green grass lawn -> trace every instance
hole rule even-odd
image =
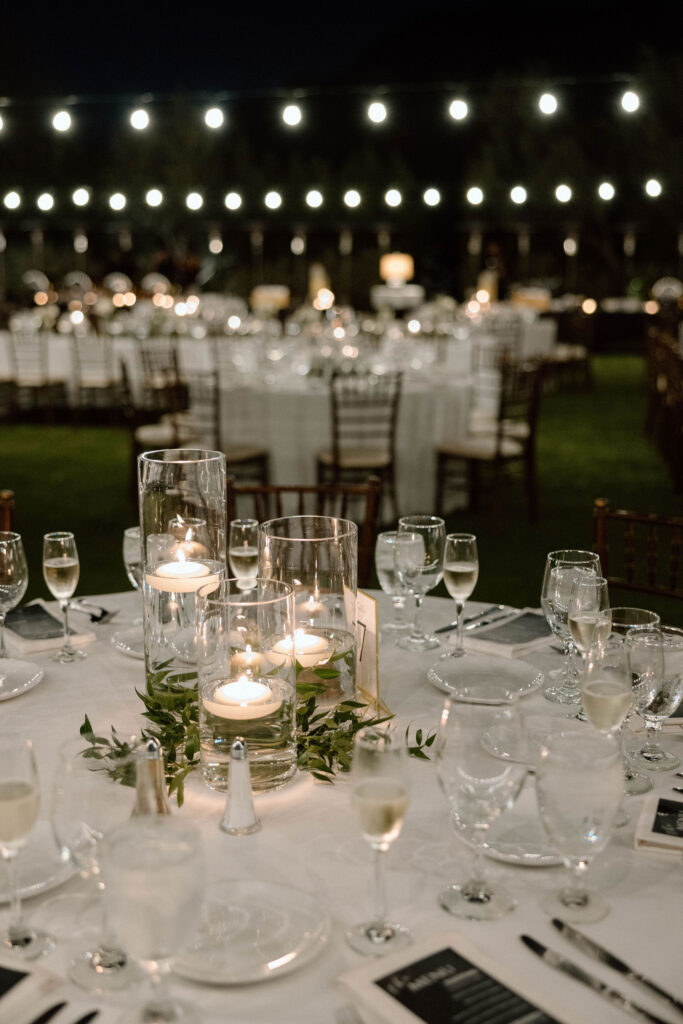
[[[541,513],[538,524],[528,523],[521,481],[509,480],[502,496],[483,496],[481,510],[475,515],[459,512],[449,517],[448,529],[475,532],[479,541],[480,575],[474,598],[537,606],[546,551],[564,547],[590,547],[592,532],[592,505],[595,497],[608,497],[614,507],[681,514],[682,496],[673,494],[666,468],[644,432],[645,401],[642,359],[636,356],[604,356],[594,358],[594,391],[555,391],[544,395],[541,408],[538,448]],[[5,425],[0,426],[0,485],[16,491],[16,529],[23,534],[31,576],[28,597],[47,596],[41,573],[42,533],[60,529],[72,530],[76,535],[81,561],[80,594],[126,589],[128,584],[121,562],[122,529],[137,522],[137,512],[128,495],[128,436],[124,430],[104,427]],[[681,621],[677,603],[647,599],[647,606],[658,609],[668,621]],[[646,599],[613,592],[612,603],[643,604]]]

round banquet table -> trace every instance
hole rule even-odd
[[[188,780],[185,804],[177,814],[196,822],[202,831],[207,863],[207,896],[219,879],[268,879],[300,887],[315,895],[329,911],[332,926],[328,940],[313,961],[261,983],[237,986],[201,985],[175,978],[174,990],[198,1008],[206,1022],[242,1024],[338,1024],[351,997],[336,983],[340,975],[365,961],[345,945],[344,930],[368,916],[370,907],[371,857],[351,810],[349,779],[341,777],[332,785],[320,784],[304,773],[283,790],[255,797],[263,829],[249,837],[229,837],[218,829],[226,798],[205,788],[197,772]],[[586,958],[564,942],[538,907],[539,896],[559,884],[562,867],[528,868],[490,861],[491,869],[517,897],[518,908],[497,922],[455,920],[437,906],[437,893],[445,884],[465,877],[471,854],[449,829],[446,802],[437,785],[433,763],[411,759],[413,792],[403,831],[386,856],[391,915],[412,928],[416,941],[447,931],[465,937],[542,993],[552,993],[572,1010],[572,1020],[618,1024],[629,1018],[587,989],[538,961],[518,939],[523,931],[557,949],[623,991],[630,991],[623,977]],[[122,615],[105,625],[92,625],[98,639],[89,645],[87,661],[66,665],[50,662],[46,653],[33,657],[46,671],[41,684],[0,706],[3,728],[33,738],[44,792],[40,819],[49,820],[49,795],[59,743],[76,735],[87,711],[97,732],[114,724],[122,735],[140,729],[142,706],[134,691],[144,684],[143,663],[124,657],[109,641],[123,617],[139,613],[138,596],[132,593],[95,598],[108,609],[121,609]],[[606,895],[612,910],[602,922],[585,927],[591,936],[679,997],[683,997],[679,957],[683,942],[682,856],[635,851],[632,837],[642,798],[626,798],[632,822],[617,832],[591,870],[592,882]],[[440,652],[406,653],[383,638],[380,644],[381,695],[402,724],[431,729],[436,726],[444,697],[427,682],[426,672]],[[34,921],[60,925],[60,895],[85,891],[77,876],[57,889],[26,900],[25,909]],[[85,935],[67,934],[57,926],[58,946],[42,963],[64,976],[70,954],[84,947]],[[102,1009],[96,1024],[119,1020],[123,1009],[140,1001],[140,990],[131,990],[94,1001]],[[427,597],[424,608],[425,623],[433,628],[454,619],[454,602]],[[522,706],[534,714],[562,715],[563,709],[543,700],[542,688],[522,699]],[[549,645],[524,659],[543,669],[557,667],[561,658]],[[633,990],[637,1002],[672,1022],[676,1015],[645,993]],[[532,815],[535,805],[532,775],[528,777],[516,807]],[[665,735],[667,747],[683,755],[683,732],[674,728]],[[655,790],[671,795],[674,776],[664,773],[654,776]],[[380,620],[390,613],[389,599],[378,593]],[[82,1002],[82,993],[69,986],[69,996]],[[468,613],[486,606],[472,601]],[[0,912],[6,924],[6,906]]]

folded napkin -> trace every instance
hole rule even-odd
[[[59,649],[63,643],[64,632],[62,619],[52,614],[41,600],[37,600],[27,605],[14,609],[7,614],[5,625],[5,636],[8,647],[13,654],[28,655]],[[70,627],[70,636],[72,644],[80,646],[96,639],[95,633],[91,631],[76,631]]]
[[[652,794],[644,802],[635,830],[634,844],[636,849],[655,852],[680,854],[683,850],[683,801]]]
[[[13,954],[0,951],[0,1024],[31,1024],[49,1009],[58,1006],[62,1007],[51,1019],[50,1024],[77,1024],[94,1013],[91,1024],[110,1024],[120,1017],[120,1009],[98,1006],[93,999],[86,997],[73,999],[62,978],[35,962],[25,961]]]
[[[542,613],[532,608],[525,608],[508,617],[482,627],[464,631],[464,647],[470,651],[514,658],[547,645],[553,635]]]

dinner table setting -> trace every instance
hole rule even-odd
[[[357,527],[348,520],[314,516],[225,522],[225,459],[217,452],[166,450],[139,457],[139,521],[109,543],[120,545],[130,591],[81,596],[77,538],[67,532],[46,534],[43,551],[45,598],[22,604],[29,577],[20,534],[0,533],[0,1024],[107,1024],[118,1021],[301,1022],[603,1022],[683,1020],[683,993],[678,952],[683,941],[683,716],[683,633],[644,608],[613,608],[596,554],[577,549],[550,551],[545,565],[529,566],[539,583],[539,608],[502,605],[487,587],[485,554],[473,533],[450,533],[437,515],[407,515],[377,537],[375,567],[380,589],[357,588]],[[449,597],[432,594],[443,580]]]

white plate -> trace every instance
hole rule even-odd
[[[144,660],[144,636],[141,627],[132,626],[127,629],[120,630],[114,633],[111,638],[111,643],[117,650],[130,657],[140,660]]]
[[[428,671],[428,680],[437,689],[452,696],[461,701],[484,704],[497,704],[513,695],[522,696],[532,692],[540,687],[543,681],[543,674],[539,669],[525,661],[472,653],[467,653],[460,657],[450,657],[436,662]]]
[[[62,860],[49,823],[45,821],[38,821],[31,834],[25,847],[21,849],[15,861],[19,893],[22,898],[29,898],[57,887],[74,875],[76,869],[71,862]],[[9,903],[10,896],[7,886],[6,873],[0,864],[0,903]]]
[[[291,971],[308,962],[319,953],[328,936],[329,918],[319,899],[309,892],[278,883],[233,879],[211,885],[211,901],[192,947],[173,962],[173,969],[178,975],[205,984],[229,985],[259,982]]]
[[[555,717],[538,715],[524,717],[524,729],[525,735],[520,748],[518,733],[504,723],[492,727],[482,737],[482,744],[489,754],[504,760],[527,765],[530,771],[534,771],[538,748],[554,730],[566,726],[566,720]]]
[[[43,679],[44,671],[32,662],[10,658],[1,658],[0,663],[0,700],[6,700],[16,697],[37,685]]]
[[[500,862],[529,867],[548,867],[562,864],[562,859],[549,842],[537,815],[514,807],[504,813],[491,829],[483,848],[487,856]]]

